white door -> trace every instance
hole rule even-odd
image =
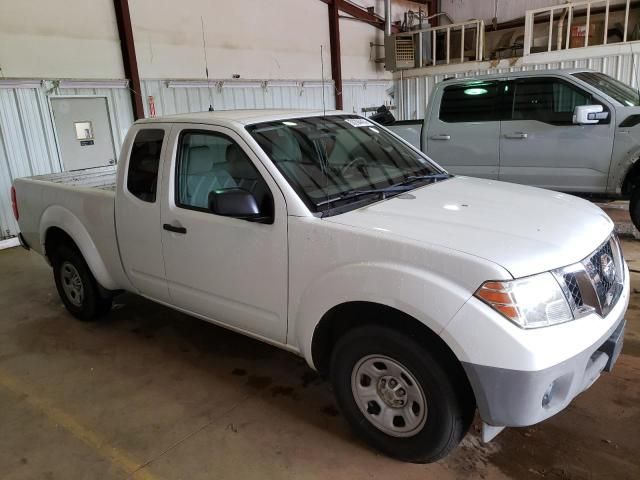
[[[95,97],[97,98],[51,98],[55,127],[64,169],[66,171],[111,165],[116,163],[116,153],[109,116],[106,98]]]
[[[499,165],[499,140],[501,111],[500,100],[502,95],[500,82],[486,82],[474,82],[450,85],[439,91],[440,97],[432,100],[437,107],[432,109],[426,128],[423,132],[427,155],[451,173],[461,175],[494,179],[498,179]]]
[[[167,282],[172,303],[178,307],[216,322],[259,335],[284,344],[286,337],[288,277],[287,214],[284,197],[259,160],[236,133],[229,129],[206,126],[196,128],[172,129],[171,144],[177,153],[171,162],[165,162],[164,185],[168,185],[168,192],[162,196],[162,241]],[[238,188],[249,191],[254,195],[261,214],[270,219],[262,223],[214,214],[208,207],[211,192]]]

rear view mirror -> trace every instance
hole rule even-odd
[[[581,125],[588,124],[598,124],[602,120],[608,120],[609,113],[604,111],[603,105],[583,105],[575,107],[573,115],[573,123]]]
[[[209,209],[212,213],[223,216],[227,216],[252,221],[268,223],[269,218],[262,216],[255,197],[251,192],[240,188],[231,188],[229,189],[217,190],[209,193],[208,200]]]

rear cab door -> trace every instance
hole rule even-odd
[[[423,131],[422,143],[428,156],[453,174],[494,179],[498,179],[499,169],[499,142],[502,92],[499,80],[475,81],[447,84],[436,90],[431,100],[432,106],[429,110],[426,127]]]
[[[116,199],[116,232],[124,271],[132,284],[140,294],[162,302],[169,302],[169,296],[165,275],[160,224],[161,212],[161,200],[166,194],[159,179],[159,173],[162,169],[162,160],[166,155],[171,128],[170,124],[156,123],[140,123],[132,126],[123,145],[118,172]]]

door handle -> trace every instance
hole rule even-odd
[[[528,134],[523,132],[516,132],[512,133],[506,134],[503,136],[508,139],[526,139],[528,138]]]
[[[183,227],[177,227],[170,224],[164,224],[163,227],[164,230],[180,234],[185,234],[187,233],[187,229]]]
[[[438,135],[434,135],[429,138],[432,140],[440,140],[447,141],[451,139],[451,136],[447,134],[440,134]]]

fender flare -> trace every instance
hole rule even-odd
[[[439,336],[458,310],[462,307],[472,294],[463,287],[436,273],[420,269],[413,266],[381,263],[360,263],[344,265],[326,273],[311,283],[302,295],[292,323],[295,327],[290,338],[299,348],[300,352],[312,368],[316,368],[313,360],[312,347],[317,327],[330,310],[342,304],[352,302],[368,302],[390,307],[414,318]]]
[[[46,256],[45,242],[47,233],[50,228],[59,228],[72,238],[97,281],[101,286],[109,290],[117,290],[118,286],[110,274],[99,252],[87,230],[79,219],[70,211],[58,205],[47,207],[41,218],[40,225],[40,237],[42,245],[42,250]]]
[[[625,158],[623,165],[622,173],[616,182],[616,189],[618,194],[624,194],[624,188],[627,182],[630,172],[633,170],[640,159],[640,145],[638,147],[630,151],[628,155]]]

